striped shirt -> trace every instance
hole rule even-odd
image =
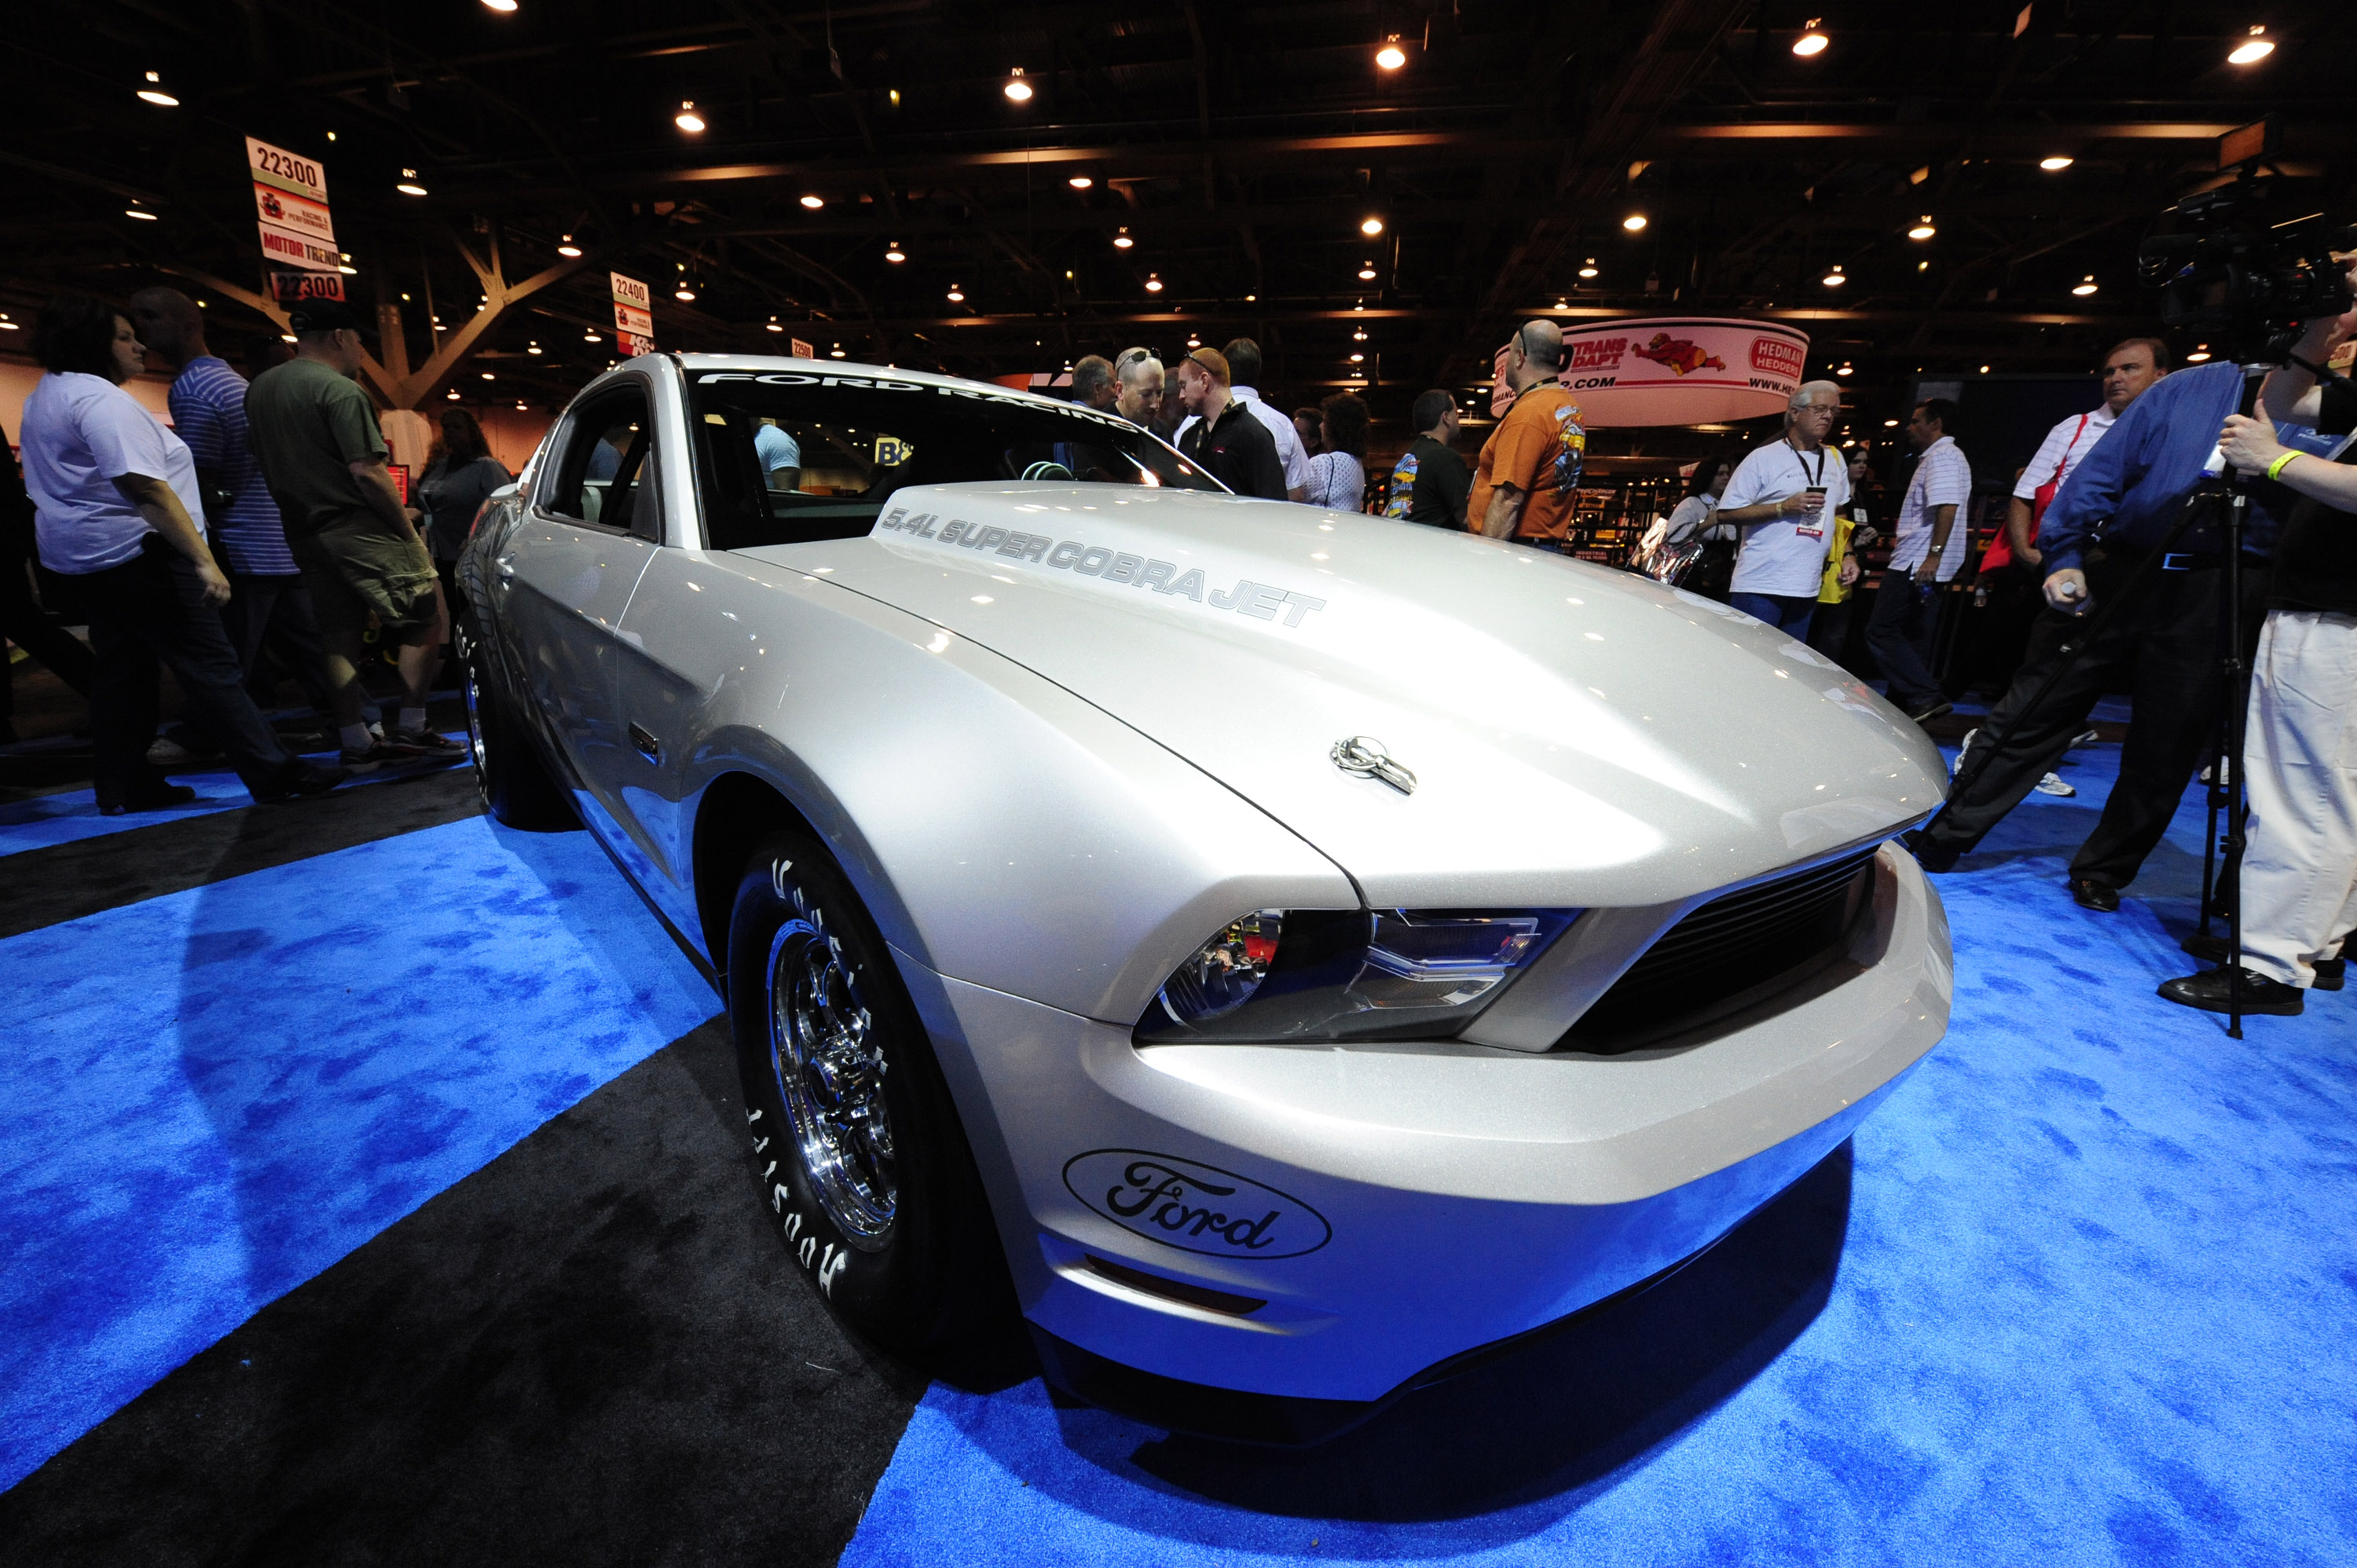
[[[235,573],[247,575],[290,576],[300,575],[287,544],[279,508],[270,494],[249,438],[245,408],[246,381],[219,357],[206,356],[191,360],[173,381],[167,397],[178,436],[187,444],[196,465],[233,495],[230,506],[208,514],[208,521]]]
[[[1953,580],[1970,549],[1965,511],[1973,485],[1969,463],[1952,438],[1944,435],[1921,453],[1898,516],[1889,568],[1895,572],[1910,572],[1926,559],[1933,532],[1932,509],[1944,505],[1955,505],[1957,513],[1944,546],[1936,577],[1941,581]]]
[[[2058,487],[2078,462],[2085,456],[2112,427],[2115,417],[2107,405],[2101,405],[2087,415],[2068,417],[2056,424],[2044,439],[2033,458],[2017,481],[2012,493],[2018,499],[2035,501],[2040,489],[2050,482]]]

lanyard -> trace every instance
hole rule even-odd
[[[2079,424],[2058,464],[2053,481],[2058,487],[2068,473],[2072,456],[2092,417],[2091,413],[2081,415]]]
[[[1785,444],[1793,450],[1797,463],[1811,486],[1823,486],[1823,474],[1826,455],[1822,446],[1816,451],[1816,468],[1813,474],[1807,467],[1805,455],[1787,438]]]

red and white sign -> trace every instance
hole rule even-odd
[[[652,351],[651,291],[647,284],[618,273],[608,273],[619,349],[626,358]]]
[[[340,273],[274,271],[269,275],[272,297],[283,305],[307,300],[348,301],[344,277]]]
[[[1653,318],[1613,321],[1565,329],[1566,367],[1559,379],[1579,402],[1583,424],[1590,429],[1621,426],[1675,425],[1738,421],[1782,412],[1804,373],[1809,344],[1807,334],[1778,324],[1726,318]]]
[[[789,342],[790,353],[791,357],[802,359],[812,359],[816,357],[813,344],[799,338],[790,338]]]
[[[261,243],[265,259],[274,264],[315,272],[338,273],[341,264],[328,202],[323,167],[317,162],[249,136],[245,139]]]

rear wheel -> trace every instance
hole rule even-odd
[[[490,675],[487,651],[469,618],[461,617],[454,628],[471,754],[480,795],[486,810],[503,825],[529,831],[563,831],[580,825],[574,806],[525,739]]]
[[[764,1200],[790,1251],[846,1326],[883,1348],[908,1354],[956,1339],[991,1288],[996,1235],[959,1121],[921,1024],[877,929],[841,874],[813,840],[781,832],[758,848],[737,889],[728,936],[727,1000],[748,1115],[748,1133]]]

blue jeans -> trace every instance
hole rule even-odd
[[[1777,628],[1793,639],[1806,640],[1813,614],[1819,600],[1813,596],[1781,596],[1736,591],[1727,600],[1731,607]]]

